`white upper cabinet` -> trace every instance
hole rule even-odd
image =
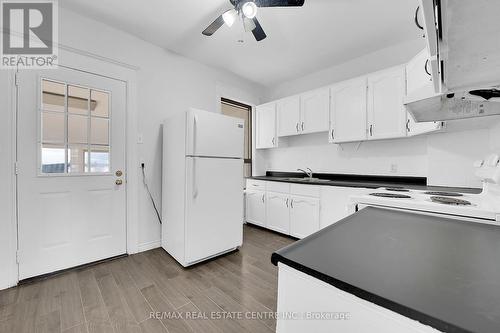
[[[305,134],[309,133],[324,132],[328,131],[329,127],[329,107],[330,93],[328,88],[324,88],[302,94],[300,99],[301,111],[301,123],[300,125],[301,133]]]
[[[402,137],[406,136],[406,128],[407,114],[406,109],[403,104],[403,100],[405,96],[405,66],[398,66],[396,67],[381,71],[368,76],[368,111],[367,115],[368,125],[368,137],[370,140]]]
[[[435,96],[434,86],[430,72],[429,55],[427,49],[424,49],[406,64],[407,95],[404,102],[417,101]]]
[[[271,103],[265,104],[256,107],[256,149],[261,149],[277,147],[276,124],[276,103]]]
[[[301,122],[300,107],[300,96],[292,96],[278,101],[277,104],[278,126],[278,135],[279,137],[295,135],[299,134],[301,130],[300,127]]]
[[[362,77],[347,81],[336,85],[331,88],[330,124],[329,141],[335,143],[358,141],[366,140],[367,116],[367,81],[366,77]]]

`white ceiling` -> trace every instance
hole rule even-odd
[[[258,17],[269,38],[257,43],[251,33],[245,33],[239,21],[231,28],[224,26],[212,37],[202,36],[201,31],[226,9],[232,8],[228,0],[150,0],[146,1],[128,0],[65,0],[59,2],[62,6],[130,33],[161,47],[212,66],[224,68],[252,81],[269,86],[302,76],[315,71],[344,62],[367,53],[405,41],[418,38],[421,34],[412,22],[418,0],[305,0],[305,6],[296,8],[259,8]],[[237,43],[240,38],[245,43]]]

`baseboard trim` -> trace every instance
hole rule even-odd
[[[156,240],[158,241],[153,241],[141,244],[139,244],[138,248],[138,252],[142,252],[151,250],[157,248],[161,247],[161,240]]]

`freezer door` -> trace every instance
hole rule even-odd
[[[243,160],[237,159],[186,157],[187,168],[186,197],[186,261],[188,265],[238,247],[242,245],[243,229],[243,189],[242,185],[243,171]]]
[[[186,156],[193,156],[218,157],[226,157],[243,158],[244,148],[244,120],[231,117],[211,112],[192,109],[187,114],[187,139]]]

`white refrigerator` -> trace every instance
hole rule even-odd
[[[242,245],[243,233],[243,179],[244,121],[216,113],[191,109],[166,120],[163,125],[163,172],[162,195],[162,247],[184,267],[189,266],[233,250]]]

